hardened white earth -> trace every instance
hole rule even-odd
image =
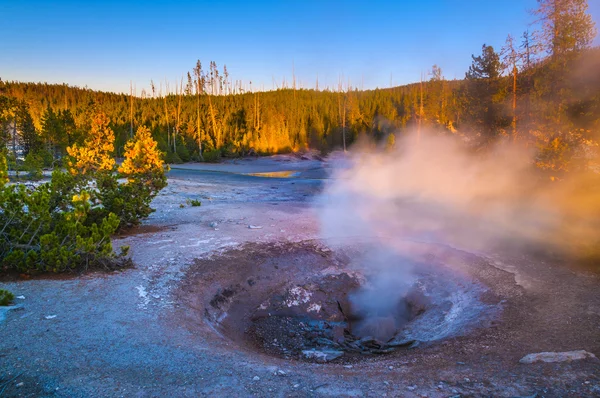
[[[518,363],[527,354],[583,350],[600,356],[600,282],[594,273],[571,268],[560,259],[508,250],[477,254],[439,245],[431,247],[467,279],[477,281],[467,295],[447,296],[451,304],[438,322],[430,318],[421,331],[444,337],[418,347],[358,361],[320,364],[278,358],[243,349],[204,322],[190,295],[193,290],[184,290],[187,277],[201,273],[226,286],[228,281],[253,272],[251,257],[254,249],[316,240],[320,235],[313,198],[321,190],[328,162],[282,155],[273,158],[229,161],[219,165],[187,165],[171,170],[168,187],[152,203],[157,211],[136,230],[115,239],[115,247],[129,244],[136,267],[119,272],[0,282],[0,286],[25,299],[17,299],[18,308],[5,312],[6,319],[0,323],[0,396],[122,397],[236,396],[293,397],[316,396],[387,396],[410,397],[486,396],[600,396],[600,365],[592,356],[561,362]],[[465,333],[443,328],[473,310],[478,302],[503,307],[500,316]],[[200,199],[202,206],[193,208],[185,199]],[[451,273],[440,276],[460,284],[460,278]],[[264,177],[247,174],[293,171]],[[485,308],[473,314],[478,320]],[[309,269],[311,264],[291,264]],[[268,275],[277,279],[277,268]],[[219,259],[226,257],[228,267]]]

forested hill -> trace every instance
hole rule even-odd
[[[240,92],[212,62],[209,71],[203,72],[200,62],[170,95],[161,95],[159,90],[139,96],[101,92],[65,85],[12,82],[0,82],[0,105],[6,132],[11,133],[11,120],[25,148],[50,147],[56,156],[64,155],[65,148],[85,136],[93,113],[101,111],[109,117],[117,139],[116,145],[118,154],[122,153],[124,143],[139,125],[149,126],[170,163],[200,158],[199,154],[216,149],[223,156],[233,156],[249,152],[272,153],[310,148],[328,150],[350,144],[363,134],[380,140],[390,133],[401,134],[412,128],[461,135],[475,145],[484,145],[500,137],[511,137],[526,144],[572,152],[583,143],[598,142],[600,129],[600,48],[571,51],[535,60],[510,62],[491,47],[483,45],[481,54],[473,57],[472,65],[463,80],[445,80],[441,69],[434,65],[425,82],[398,87],[364,91],[342,85],[336,92],[289,88],[265,92]],[[563,156],[562,152],[547,159],[548,167],[561,169]]]

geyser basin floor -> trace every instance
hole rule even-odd
[[[493,294],[490,303],[500,298],[506,301],[497,323],[456,338],[449,338],[383,356],[370,355],[355,362],[318,364],[261,354],[254,348],[242,349],[227,336],[221,338],[197,313],[204,305],[200,294],[191,295],[196,282],[186,287],[185,280],[196,272],[220,274],[220,270],[199,259],[213,258],[218,265],[221,254],[251,241],[272,249],[271,243],[305,241],[316,237],[317,228],[313,209],[305,200],[319,190],[319,182],[304,180],[267,179],[257,187],[257,177],[238,178],[220,173],[213,175],[190,174],[169,177],[169,187],[155,201],[156,210],[146,224],[154,226],[115,242],[131,245],[136,268],[112,275],[87,276],[65,280],[42,280],[0,283],[0,288],[7,288],[23,298],[22,309],[10,311],[0,326],[0,382],[19,375],[4,391],[4,396],[113,397],[127,396],[156,397],[240,396],[281,397],[331,396],[392,396],[405,397],[492,396],[497,397],[536,396],[598,397],[600,386],[598,362],[589,359],[570,362],[519,364],[525,355],[535,352],[585,350],[600,356],[600,282],[597,276],[569,270],[562,261],[503,251],[489,258],[441,247],[447,261],[454,259],[457,266],[464,264],[467,274],[484,281]],[[253,259],[229,254],[242,273]],[[203,206],[180,208],[187,198],[200,197]],[[261,225],[264,229],[252,230],[247,225]],[[195,296],[198,300],[193,309],[188,305]],[[217,221],[217,230],[209,225]],[[228,278],[239,278],[235,272]]]

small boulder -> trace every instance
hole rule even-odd
[[[302,350],[302,356],[306,359],[315,360],[316,362],[323,363],[329,362],[334,360],[342,356],[343,356],[344,352],[335,350]]]
[[[595,355],[589,352],[582,350],[576,350],[578,351],[558,352],[545,352],[535,353],[529,354],[522,358],[519,362],[523,364],[529,364],[537,362],[544,362],[548,363],[557,362],[561,362],[585,359],[591,358],[592,359],[596,359]]]

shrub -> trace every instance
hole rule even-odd
[[[201,206],[201,201],[194,199],[188,199],[187,198],[186,203],[192,206],[193,207],[197,207]]]
[[[7,160],[5,154],[5,150],[1,149],[3,150],[0,150],[0,187],[1,187],[9,181],[8,176],[8,165]]]
[[[140,219],[148,216],[154,211],[150,206],[151,202],[161,189],[167,185],[166,177],[164,171],[164,164],[156,142],[152,137],[150,131],[147,127],[143,126],[138,129],[134,138],[125,145],[125,158],[118,171],[126,178],[126,183],[118,183],[114,175],[103,173],[98,181],[102,203],[107,211],[117,214],[121,220],[121,227],[139,224]]]
[[[92,132],[83,146],[67,148],[71,157],[66,160],[70,172],[54,171],[50,182],[35,187],[18,184],[6,185],[6,162],[4,156],[0,156],[0,271],[15,270],[22,272],[41,271],[61,272],[77,268],[99,267],[112,268],[130,263],[125,257],[128,247],[123,247],[119,255],[114,253],[110,237],[120,227],[135,224],[151,213],[150,202],[166,184],[162,159],[154,141],[145,127],[139,128],[134,139],[125,146],[125,159],[118,172],[127,180],[123,183],[118,180],[112,155],[114,136],[105,117],[97,116],[92,123]],[[98,142],[105,139],[111,142]]]
[[[223,157],[230,158],[236,158],[240,156],[240,150],[238,146],[234,143],[230,141],[223,146],[223,147],[221,152]]]
[[[74,195],[59,185],[70,178],[59,171],[55,171],[51,182],[35,187],[26,187],[22,185],[5,185],[0,191],[0,258],[3,270],[16,270],[20,272],[41,271],[61,272],[79,267],[98,267],[111,268],[124,262],[113,253],[110,237],[117,229],[120,221],[118,217],[112,213],[94,222],[89,217],[91,210],[91,196],[86,190]]]
[[[177,151],[176,153],[181,162],[189,162],[191,158],[190,152],[189,151],[183,142],[177,146]]]
[[[204,151],[203,153],[203,157],[205,162],[214,163],[220,162],[221,158],[221,151],[217,149],[213,149],[213,150]]]
[[[43,175],[42,170],[44,161],[41,155],[37,153],[33,152],[29,152],[25,158],[24,165],[25,169],[28,173],[29,177],[33,179],[41,179]]]
[[[168,152],[166,156],[166,163],[171,164],[179,164],[183,163],[183,161],[179,156],[177,153],[172,152]]]
[[[14,299],[14,294],[9,291],[4,289],[0,289],[0,306],[8,306]]]

